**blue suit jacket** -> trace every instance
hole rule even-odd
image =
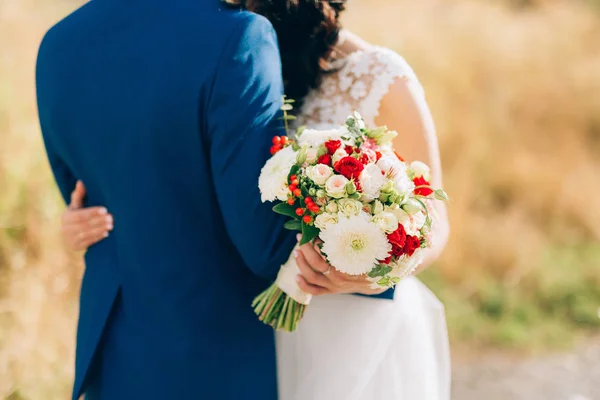
[[[105,205],[115,217],[115,228],[109,238],[88,249],[81,292],[74,399],[85,391],[90,398],[115,400],[124,399],[275,399],[277,395],[273,331],[258,321],[249,303],[273,279],[295,244],[295,234],[283,229],[283,220],[261,202],[256,183],[274,135],[283,133],[277,119],[282,95],[281,67],[275,34],[267,20],[254,14],[225,9],[218,0],[93,0],[57,24],[45,36],[38,55],[37,89],[40,120],[49,160],[65,200],[79,178],[88,188],[88,205]]]

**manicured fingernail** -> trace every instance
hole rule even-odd
[[[104,235],[104,238],[106,238],[110,235],[109,234],[107,231]]]
[[[302,234],[297,234],[296,237],[298,241],[300,241],[302,237]]]
[[[296,278],[296,282],[299,283],[301,282],[301,278],[300,275],[297,275]]]
[[[98,210],[98,214],[101,215],[105,215],[109,212],[108,211],[106,208],[102,208]]]
[[[109,217],[108,215],[105,219],[107,223],[108,224],[112,224],[113,222],[113,217],[109,215]]]
[[[114,226],[111,224],[110,224],[106,226],[106,229],[110,231],[111,230],[113,230]]]
[[[294,258],[297,258],[298,256],[298,250],[294,250],[293,253]]]

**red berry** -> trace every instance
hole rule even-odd
[[[290,176],[290,181],[293,181],[297,179],[297,176],[294,174]]]
[[[270,149],[270,154],[273,155],[277,153],[280,150],[275,147],[277,146],[272,146]]]
[[[304,201],[305,201],[305,202],[307,205],[312,204],[314,204],[313,200],[312,199],[312,198],[307,196]]]
[[[307,215],[303,217],[303,222],[306,224],[310,224],[313,220],[311,216]]]
[[[304,214],[305,210],[306,209],[300,208],[295,209],[296,215],[301,216]]]
[[[274,145],[278,145],[282,142],[280,137],[279,136],[275,136],[274,138],[273,136],[272,142]]]
[[[287,144],[288,143],[288,139],[287,136],[281,136],[280,140],[283,145]]]
[[[295,201],[295,199],[290,197],[289,199],[288,197],[287,203],[290,205],[294,205]]]
[[[295,192],[293,191],[296,190],[297,186],[296,188],[296,185],[292,185],[294,184],[290,185],[288,186],[290,187],[288,187],[291,192]]]
[[[313,204],[312,207],[309,207],[310,211],[312,211],[314,213],[318,213],[320,211],[320,207]]]
[[[292,179],[292,184],[296,186],[300,184],[299,183],[298,179],[294,179],[293,181]]]
[[[293,192],[294,196],[299,197],[300,197],[302,193],[301,194],[301,190],[296,188],[297,189],[293,190]]]

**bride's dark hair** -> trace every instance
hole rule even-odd
[[[223,0],[228,4],[234,6],[242,6],[248,10],[266,17],[273,25],[278,37],[280,49],[286,96],[301,102],[311,88],[316,88],[320,85],[323,74],[332,70],[326,62],[338,40],[341,27],[339,15],[345,9],[345,0]]]

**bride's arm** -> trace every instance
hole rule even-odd
[[[397,131],[398,135],[394,142],[394,149],[408,162],[417,160],[427,163],[431,168],[432,176],[431,183],[433,187],[442,188],[442,171],[437,136],[431,113],[418,82],[402,78],[398,78],[391,86],[389,91],[384,97],[380,105],[379,114],[376,120],[377,125],[387,125],[389,129]],[[449,226],[445,202],[435,201],[434,205],[437,216],[434,222],[433,229],[434,238],[432,247],[427,250],[427,254],[423,263],[416,272],[419,272],[428,266],[439,257],[447,242],[449,234]]]

